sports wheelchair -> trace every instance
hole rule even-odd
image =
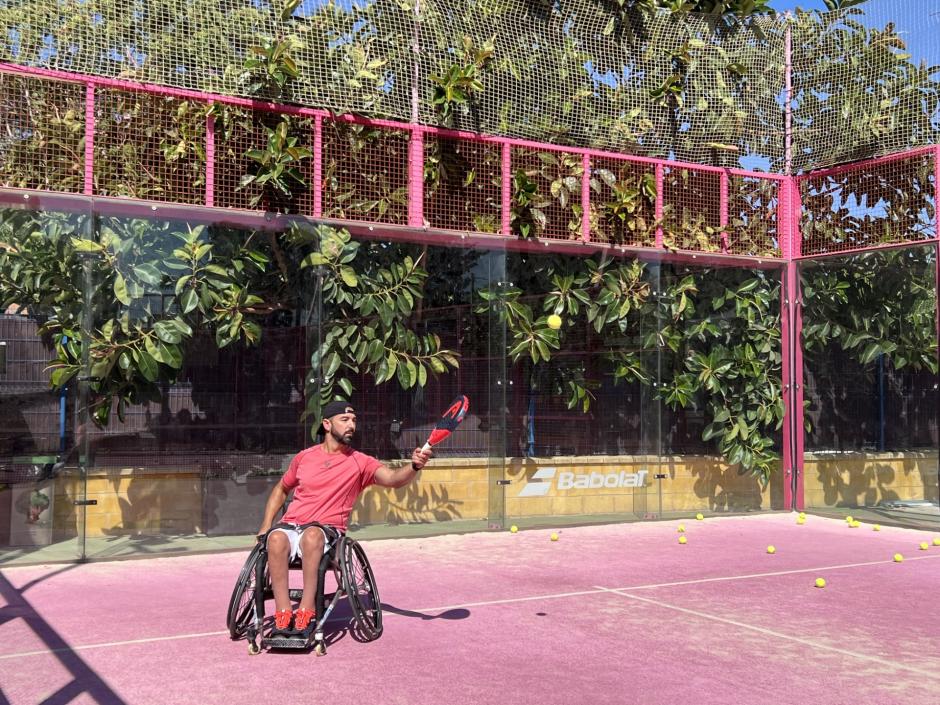
[[[318,567],[315,603],[316,621],[308,636],[270,636],[274,618],[265,620],[265,601],[274,598],[268,567],[267,534],[260,536],[242,568],[229,602],[227,624],[232,640],[247,637],[249,654],[256,655],[263,649],[309,649],[312,645],[317,656],[327,653],[324,626],[340,599],[346,598],[351,613],[350,634],[358,641],[373,641],[382,634],[382,610],[374,575],[363,548],[358,542],[333,528],[314,523],[305,526],[315,526],[324,530],[329,538],[338,535],[331,543],[329,550],[323,554]],[[326,577],[331,571],[337,588],[330,594],[325,593]],[[290,600],[299,600],[303,590],[290,589]],[[299,557],[289,564],[291,570],[302,569],[302,563]]]

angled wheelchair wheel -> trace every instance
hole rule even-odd
[[[339,560],[344,589],[353,615],[359,638],[364,641],[376,640],[382,634],[382,618],[381,603],[373,572],[364,551],[358,542],[347,537],[343,537],[338,548]]]
[[[253,618],[253,604],[256,580],[256,568],[258,561],[262,559],[262,547],[259,543],[252,550],[242,568],[230,599],[227,616],[227,625],[232,639],[236,640],[245,636]]]

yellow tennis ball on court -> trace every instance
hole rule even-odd
[[[679,537],[678,542],[683,545],[687,543],[687,537],[683,535]]]
[[[695,520],[702,520],[704,519],[704,515],[701,513],[697,513],[695,518],[697,519]]]
[[[679,533],[683,533],[685,532],[685,528],[683,524],[680,524],[677,529],[678,534]]]
[[[799,525],[801,525],[805,524],[805,518],[801,517],[799,518],[798,518],[796,523]]]
[[[816,578],[815,583],[815,587],[819,588],[823,588],[826,586],[826,582],[824,578]]]
[[[851,524],[854,520],[854,518],[850,515],[845,517],[845,521],[849,524],[851,525]]]
[[[880,531],[881,529],[880,525],[879,524],[875,524],[874,526],[873,524],[873,531]]]
[[[930,545],[926,542],[921,542],[919,545],[920,550],[928,550],[929,546]]]
[[[940,538],[934,538],[932,543],[933,543],[934,546],[940,546]]]
[[[767,548],[767,553],[770,554],[775,554],[776,550],[774,546],[770,544]]]
[[[806,514],[803,512],[799,512],[798,517],[800,519],[805,520],[806,518]]]
[[[893,557],[894,562],[902,562],[904,559],[902,554],[898,553],[895,553]]]
[[[550,536],[550,540],[553,541],[558,541],[559,537],[559,535],[558,534],[553,532]]]
[[[551,314],[553,315],[548,316],[547,323],[550,328],[556,330],[560,329],[562,325],[562,320],[560,316],[556,314]]]
[[[512,533],[516,533],[518,532],[518,528],[516,525],[512,525],[510,528],[510,532]]]
[[[862,524],[858,521],[856,520],[849,524],[850,528],[859,528]]]

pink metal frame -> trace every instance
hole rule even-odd
[[[786,71],[785,175],[680,162],[466,132],[417,124],[332,114],[327,111],[106,78],[0,63],[0,72],[82,84],[86,87],[83,197],[93,196],[98,211],[168,217],[211,221],[256,228],[283,227],[286,223],[311,217],[321,222],[343,226],[359,236],[439,244],[458,244],[531,251],[585,252],[585,247],[647,259],[713,265],[736,265],[754,268],[782,267],[781,305],[783,362],[782,387],[786,410],[783,439],[784,508],[803,509],[803,369],[800,339],[802,324],[799,261],[821,257],[817,254],[803,255],[801,248],[801,184],[804,180],[858,170],[927,153],[934,154],[934,205],[940,205],[940,146],[916,149],[797,176],[791,174],[790,64]],[[313,203],[305,217],[215,208],[215,121],[211,116],[206,119],[206,173],[204,207],[99,197],[95,194],[94,159],[96,127],[95,94],[98,88],[134,91],[207,103],[216,103],[313,118]],[[663,228],[657,224],[654,247],[614,246],[591,242],[590,219],[592,158],[624,161],[653,167],[656,182],[655,219],[660,224],[664,214],[665,169],[683,168],[719,174],[721,253],[673,252],[663,249]],[[323,126],[324,120],[368,125],[409,133],[407,226],[323,218]],[[501,213],[499,234],[469,233],[433,229],[424,222],[424,135],[497,145],[501,155]],[[580,199],[582,214],[580,238],[573,241],[542,239],[521,240],[511,237],[513,148],[580,154],[583,172]],[[729,255],[729,179],[733,176],[776,182],[778,190],[777,225],[780,255],[775,257]],[[0,202],[38,203],[73,210],[88,210],[88,198],[8,189],[0,194]],[[855,252],[930,242],[940,249],[940,206],[933,240],[852,249],[821,256],[840,256]],[[940,291],[940,256],[937,257],[937,284]],[[940,339],[940,311],[936,323]]]

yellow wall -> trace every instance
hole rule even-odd
[[[90,475],[87,481],[87,500],[97,500],[97,504],[86,507],[86,536],[93,537],[162,533],[179,534],[201,533],[202,491],[200,473],[151,470],[116,469]],[[80,527],[74,501],[81,498],[81,482],[73,477],[64,477],[57,481],[54,508],[54,525],[56,539],[75,537]]]
[[[697,511],[745,511],[783,508],[779,475],[764,489],[757,480],[711,457],[691,456],[675,457],[607,456],[603,457],[559,457],[548,459],[506,459],[505,514],[507,518],[609,514],[654,515],[660,513],[660,491],[663,514]],[[87,536],[95,537],[141,533],[193,534],[203,532],[203,481],[199,473],[167,470],[109,470],[88,477],[88,499],[97,499],[97,505],[87,507]],[[396,491],[372,486],[361,495],[350,522],[362,525],[488,519],[490,494],[501,468],[490,468],[488,459],[447,459],[435,460],[413,483]],[[836,457],[808,454],[805,465],[806,502],[808,507],[873,505],[884,499],[937,499],[937,452],[897,454],[844,454]],[[560,473],[635,473],[647,469],[645,488],[557,489]],[[57,479],[54,507],[55,539],[75,536],[78,529],[74,500],[80,497],[80,484],[71,476]],[[553,468],[557,471],[545,496],[519,497],[538,469]],[[260,495],[249,500],[263,505],[265,497]],[[653,476],[658,473],[667,475],[661,484]]]
[[[805,454],[804,493],[807,507],[862,506],[874,506],[885,500],[914,499],[938,501],[937,471],[939,454],[935,451],[922,453],[877,453]]]

